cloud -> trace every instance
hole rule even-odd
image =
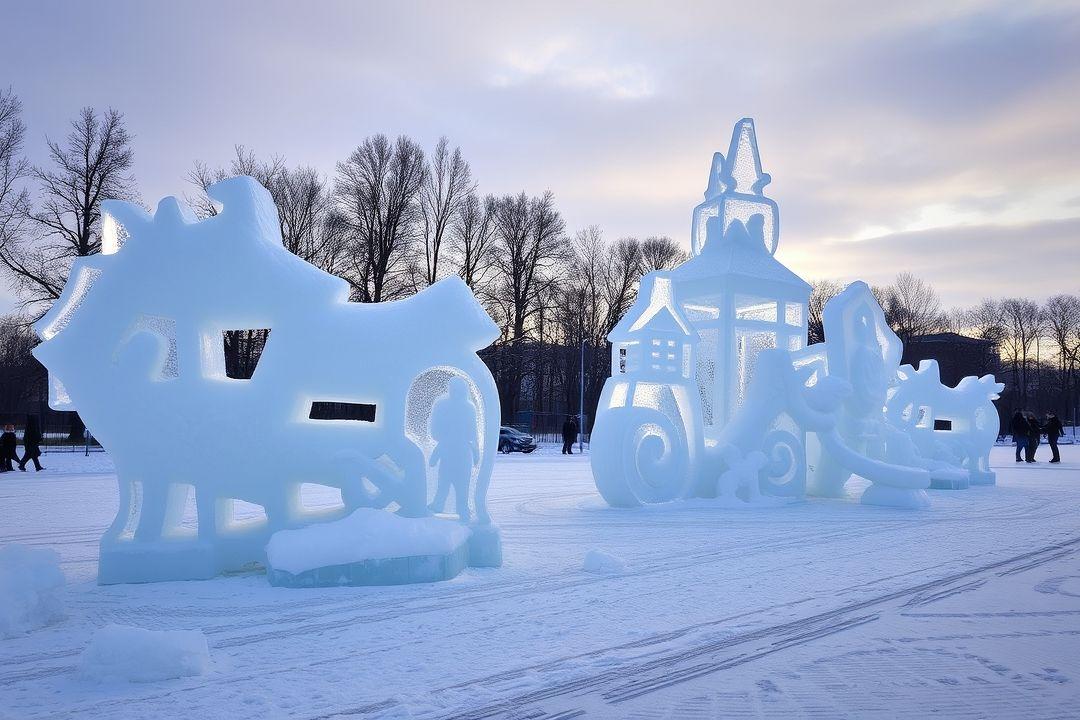
[[[494,88],[508,88],[531,84],[542,85],[585,92],[594,92],[604,97],[623,100],[632,100],[650,97],[654,94],[654,79],[646,66],[639,62],[627,62],[605,56],[578,39],[567,36],[558,36],[524,47],[514,48],[503,53],[498,68],[489,81]]]
[[[1080,278],[1077,274],[1080,230],[1080,217],[1012,225],[975,225],[939,228],[892,234],[859,241],[793,241],[783,245],[778,257],[805,278],[832,278],[847,281],[861,278],[872,284],[888,284],[901,271],[910,272],[929,281],[938,291],[945,306],[971,304],[983,297],[1017,296],[1041,299],[1060,292],[1080,293]]]
[[[781,212],[780,254],[809,276],[871,274],[881,282],[905,268],[947,283],[954,302],[976,302],[988,285],[1007,295],[1039,291],[1039,283],[1028,277],[1046,249],[1019,254],[1011,243],[1041,248],[1053,223],[1080,216],[1080,12],[1074,3],[916,0],[886,5],[844,0],[762,6],[739,2],[670,7],[652,3],[608,3],[316,4],[302,9],[284,0],[249,5],[192,0],[184,6],[119,0],[113,10],[41,0],[14,16],[10,42],[0,47],[0,63],[25,103],[32,161],[49,162],[42,136],[63,137],[67,120],[85,103],[124,110],[135,138],[136,176],[145,200],[190,191],[183,178],[194,160],[225,164],[235,142],[334,174],[334,164],[371,133],[408,134],[430,147],[443,133],[462,148],[484,193],[552,190],[571,230],[598,223],[608,238],[665,234],[686,243],[691,209],[701,198],[713,150],[725,150],[733,123],[745,115],[755,117],[765,169]],[[1073,290],[1080,263],[1060,248],[1043,281]],[[947,273],[928,259],[940,251],[942,267],[967,255],[974,260]],[[921,248],[918,256],[896,249],[902,241]],[[59,11],[72,22],[55,23]]]

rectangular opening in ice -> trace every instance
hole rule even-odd
[[[375,422],[376,408],[375,404],[323,401],[314,401],[311,405],[308,419],[317,420],[347,420],[367,422]]]
[[[222,342],[224,362],[224,374],[228,379],[246,380],[251,379],[258,365],[270,334],[270,328],[222,330]]]

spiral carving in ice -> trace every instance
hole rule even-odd
[[[801,440],[790,431],[778,429],[770,432],[765,437],[762,448],[769,461],[764,468],[764,477],[762,481],[762,490],[767,494],[781,496],[800,497],[806,493],[806,463],[805,448]]]
[[[689,483],[688,462],[689,449],[684,432],[664,413],[649,408],[614,409],[605,419],[605,423],[594,430],[591,445],[592,467],[598,490],[611,506],[628,507],[673,500],[684,496]]]

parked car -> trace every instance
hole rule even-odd
[[[537,444],[532,436],[524,433],[514,428],[503,425],[500,429],[500,438],[498,448],[501,453],[522,452],[527,454],[532,452],[536,449]]]

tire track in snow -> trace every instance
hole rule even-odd
[[[560,698],[567,699],[587,694],[598,695],[609,705],[614,705],[718,672],[855,627],[873,622],[883,610],[903,608],[902,600],[946,591],[949,586],[987,574],[1006,575],[1014,569],[1029,569],[1076,552],[1080,543],[1080,536],[1068,540],[873,597],[845,604],[835,609],[792,621],[734,635],[689,648],[677,648],[663,656],[645,662],[617,667],[589,676],[576,678],[515,695],[499,702],[448,716],[452,720],[480,720],[522,711],[528,706]],[[491,678],[503,679],[515,676],[502,674],[455,686],[459,691],[473,685],[480,686],[491,685]],[[549,719],[553,716],[542,710],[532,717]]]

